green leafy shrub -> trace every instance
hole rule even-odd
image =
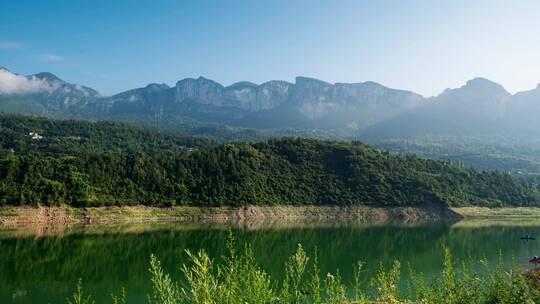
[[[506,271],[501,257],[498,265],[492,269],[485,260],[479,263],[484,267],[480,272],[474,270],[476,265],[464,265],[459,271],[455,271],[454,262],[448,249],[444,250],[444,267],[441,273],[427,283],[422,274],[411,271],[409,279],[410,285],[408,289],[401,288],[401,265],[396,260],[390,269],[380,268],[368,286],[363,286],[361,274],[364,265],[360,262],[354,266],[354,281],[351,287],[343,283],[337,270],[335,274],[328,273],[321,279],[317,255],[311,260],[300,245],[286,263],[285,268],[286,274],[282,281],[272,279],[257,263],[248,245],[240,255],[235,252],[232,238],[228,242],[229,253],[221,258],[223,263],[218,264],[202,250],[195,253],[186,252],[192,262],[183,265],[184,283],[174,282],[168,274],[163,271],[160,263],[155,256],[151,256],[149,269],[153,288],[148,298],[148,304],[235,304],[242,303],[265,304],[271,303],[355,304],[377,303],[382,304],[429,304],[433,303],[450,304],[529,304],[540,303],[540,292],[528,278],[516,267]],[[83,294],[82,283],[79,279],[76,291],[71,299],[67,299],[67,304],[93,304],[91,296]],[[112,296],[113,304],[126,303],[126,295],[123,289],[121,297]]]

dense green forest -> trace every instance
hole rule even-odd
[[[30,117],[2,116],[0,122],[0,203],[13,205],[60,204],[84,206],[121,205],[127,204],[219,206],[223,205],[270,204],[362,204],[378,206],[411,206],[427,204],[502,206],[535,206],[540,204],[540,193],[529,183],[500,172],[478,172],[458,164],[423,159],[413,156],[398,156],[377,150],[357,142],[350,143],[311,139],[290,138],[272,139],[263,142],[218,144],[203,139],[144,130],[126,124],[101,122],[59,121]],[[31,132],[38,133],[42,138],[32,137]]]
[[[105,152],[116,151],[133,152],[140,151],[148,153],[155,151],[182,149],[194,149],[211,144],[210,140],[199,137],[175,135],[151,130],[143,130],[128,124],[115,122],[95,122],[76,120],[56,120],[40,117],[0,115],[0,148],[4,153],[13,151],[17,154],[39,154],[63,156],[77,155],[83,152]],[[32,139],[30,133],[37,133],[44,138],[38,139]]]
[[[465,166],[471,166],[480,170],[496,170],[510,173],[515,176],[526,178],[535,183],[540,183],[540,140],[536,137],[523,134],[516,134],[512,137],[504,136],[422,136],[406,139],[374,139],[367,141],[371,146],[403,155],[412,154],[422,157],[438,160],[450,161],[458,163],[463,162]],[[162,115],[152,118],[147,116],[131,114],[132,115],[118,115],[107,117],[110,121],[116,121],[132,123],[145,129],[156,130],[205,138],[219,143],[234,142],[256,142],[278,137],[297,137],[347,141],[356,140],[365,141],[362,131],[352,128],[330,129],[285,128],[277,129],[254,129],[237,127],[224,124],[202,122],[189,117],[174,115]]]
[[[400,154],[414,154],[423,157],[440,160],[450,160],[454,162],[462,162],[467,166],[473,166],[480,170],[497,170],[507,172],[517,176],[524,177],[530,180],[539,180],[540,172],[540,141],[535,138],[531,138],[523,136],[516,136],[512,139],[501,137],[486,136],[482,137],[464,136],[425,136],[412,139],[400,140],[386,140],[371,142],[375,147]]]
[[[257,129],[234,126],[220,123],[204,122],[186,116],[174,115],[158,115],[150,118],[148,115],[126,114],[121,115],[117,114],[104,117],[95,117],[97,118],[134,124],[145,129],[150,129],[189,135],[194,136],[207,138],[217,142],[228,142],[247,141],[251,142],[267,140],[271,138],[287,136],[293,136],[322,139],[345,140],[356,138],[355,130],[345,129],[333,129],[329,130],[302,128],[287,128]]]

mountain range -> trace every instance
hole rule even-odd
[[[343,129],[358,137],[368,140],[391,138],[404,138],[427,135],[511,135],[517,133],[540,136],[540,86],[532,90],[512,95],[500,85],[484,78],[474,78],[460,88],[448,89],[436,96],[427,98],[410,91],[389,88],[374,82],[350,83],[330,83],[307,77],[297,77],[294,83],[274,80],[260,84],[244,81],[227,86],[203,77],[182,79],[173,86],[155,83],[109,96],[103,96],[94,89],[67,82],[50,73],[41,73],[24,76],[0,67],[0,112],[30,114],[61,118],[114,119],[120,117],[130,117],[135,121],[144,118],[157,120],[173,117],[187,117],[196,121],[259,129],[305,128],[326,130]]]

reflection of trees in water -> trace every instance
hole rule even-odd
[[[216,229],[212,228],[168,229],[163,229],[159,228],[144,232],[135,229],[136,233],[103,233],[91,234],[76,233],[39,237],[15,237],[3,236],[0,241],[0,301],[13,292],[26,286],[30,289],[42,288],[43,293],[56,293],[60,302],[68,292],[64,284],[73,285],[78,277],[82,277],[87,287],[97,295],[119,290],[121,286],[126,286],[132,295],[144,295],[148,290],[148,263],[150,254],[154,253],[162,262],[165,268],[178,278],[180,264],[186,260],[183,251],[187,249],[196,250],[203,247],[216,260],[225,253],[225,247],[228,231],[222,226]],[[485,256],[495,261],[500,249],[509,260],[513,252],[519,256],[539,254],[533,249],[540,248],[533,242],[525,243],[518,239],[524,234],[539,235],[540,227],[500,227],[452,228],[446,224],[434,224],[418,226],[386,225],[306,225],[253,229],[232,228],[239,245],[252,244],[258,262],[273,276],[281,276],[285,259],[293,252],[296,244],[301,243],[309,254],[318,248],[320,262],[323,273],[339,268],[345,280],[352,280],[351,266],[358,260],[366,262],[369,270],[366,275],[371,275],[381,263],[387,266],[397,258],[404,265],[410,264],[415,270],[429,274],[440,270],[442,262],[442,245],[448,245],[456,259],[478,259]]]

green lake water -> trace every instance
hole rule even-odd
[[[484,257],[494,263],[501,251],[508,266],[513,258],[524,267],[528,267],[527,258],[540,254],[540,241],[521,241],[520,237],[527,234],[540,238],[540,222],[472,222],[417,224],[373,224],[323,221],[313,222],[208,224],[186,223],[164,223],[60,228],[54,227],[0,228],[0,303],[65,303],[65,298],[72,293],[77,279],[82,278],[86,290],[91,293],[98,303],[110,303],[110,294],[119,292],[123,286],[127,289],[129,303],[144,303],[150,289],[148,268],[150,254],[155,254],[174,278],[181,278],[180,265],[187,261],[184,249],[197,250],[203,248],[213,257],[217,259],[224,254],[229,228],[236,237],[239,248],[249,243],[254,250],[257,260],[270,275],[279,278],[282,274],[284,262],[300,242],[310,255],[317,249],[323,274],[338,269],[346,282],[352,282],[352,265],[358,260],[365,262],[368,270],[363,275],[370,278],[380,265],[389,266],[397,259],[402,263],[404,271],[410,266],[428,277],[441,271],[442,264],[442,247],[449,246],[456,260],[477,261]]]

